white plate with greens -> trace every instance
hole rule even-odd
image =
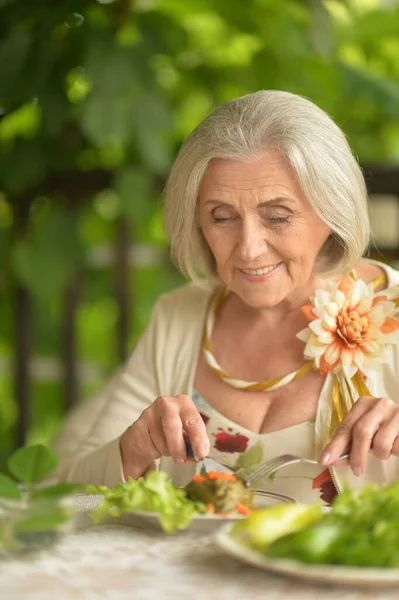
[[[358,494],[348,487],[334,500],[331,512],[326,513],[320,504],[296,504],[276,506],[265,510],[254,511],[247,519],[237,523],[232,523],[221,529],[215,537],[216,544],[231,556],[257,567],[275,573],[326,584],[361,586],[399,586],[399,480],[390,485],[380,487],[369,483]]]
[[[193,532],[206,533],[212,532],[224,525],[238,521],[245,517],[237,513],[230,516],[226,516],[215,514],[200,514],[193,516],[191,521],[185,530]],[[281,504],[288,504],[296,502],[294,499],[288,496],[272,492],[264,491],[257,491],[255,497],[254,508],[264,508],[274,506]],[[128,514],[123,515],[123,520],[125,524],[132,524],[137,523],[137,519],[143,520],[151,526],[157,529],[161,529],[159,514],[155,512],[151,512],[140,510],[136,510]]]
[[[86,491],[86,495],[78,499],[78,512],[89,516],[96,523],[109,522],[134,525],[140,521],[170,533],[174,533],[180,530],[187,530],[207,533],[228,522],[235,522],[244,518],[239,513],[228,516],[206,512],[205,504],[188,498],[184,490],[174,485],[166,473],[151,471],[146,478],[132,479],[120,484],[113,489],[109,489],[105,486],[89,486]],[[268,491],[260,491],[255,494],[254,507],[260,508],[293,503],[294,499],[288,496]],[[85,518],[86,523],[78,523],[82,527],[88,522]]]
[[[260,551],[250,548],[236,540],[231,535],[232,524],[228,524],[216,533],[215,540],[218,546],[231,556],[239,560],[274,574],[298,578],[302,580],[325,584],[347,585],[359,587],[381,586],[388,587],[399,585],[399,568],[391,568],[360,567],[325,564],[310,564],[288,559],[280,559],[268,557]]]

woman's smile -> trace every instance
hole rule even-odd
[[[256,269],[240,268],[238,269],[245,279],[251,282],[256,283],[261,283],[270,279],[275,275],[282,263],[281,262],[269,266],[257,268]]]

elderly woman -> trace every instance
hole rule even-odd
[[[301,464],[282,469],[265,487],[303,501],[330,500],[348,478],[357,487],[367,480],[386,481],[396,477],[396,457],[399,453],[399,362],[395,339],[398,272],[379,263],[361,259],[370,238],[364,178],[343,133],[325,113],[303,97],[279,91],[262,91],[222,104],[195,129],[182,146],[166,186],[165,216],[174,262],[192,282],[158,298],[148,327],[127,363],[99,395],[78,408],[70,417],[54,446],[62,458],[58,478],[113,486],[126,477],[138,478],[154,467],[168,472],[178,486],[186,483],[199,467],[186,456],[185,438],[189,440],[197,457],[215,456],[220,463],[250,470],[271,457],[287,452],[321,460],[315,467]],[[333,466],[340,454],[350,448],[349,462],[337,469]]]

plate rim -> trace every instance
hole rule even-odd
[[[229,522],[214,534],[214,540],[217,546],[231,556],[248,564],[259,567],[271,573],[293,577],[309,582],[318,582],[365,587],[372,585],[389,587],[387,586],[399,585],[399,567],[364,567],[330,564],[326,563],[320,564],[306,563],[291,559],[271,558],[261,554],[261,552],[244,545],[230,535],[233,524]]]

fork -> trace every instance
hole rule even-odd
[[[275,457],[263,463],[251,473],[246,475],[241,468],[234,473],[245,482],[246,486],[251,488],[263,479],[269,478],[277,471],[287,466],[301,462],[320,465],[319,461],[312,459],[307,459],[291,454],[284,454]],[[345,459],[349,457],[349,453],[345,453],[338,458],[337,461]]]
[[[199,460],[203,465],[206,471],[207,470],[204,461],[209,460],[215,463],[215,470],[219,465],[223,470],[227,470],[234,474],[244,482],[246,486],[251,488],[263,479],[269,478],[277,471],[287,466],[301,462],[320,465],[319,461],[312,459],[308,459],[292,454],[282,454],[284,455],[279,455],[263,463],[250,474],[246,474],[245,469],[235,469],[226,465],[220,465],[219,461],[214,456],[209,456],[204,459]],[[188,455],[198,460],[195,456],[190,444],[186,441],[186,448]],[[349,457],[349,453],[346,453],[338,457],[337,461],[345,459]]]

